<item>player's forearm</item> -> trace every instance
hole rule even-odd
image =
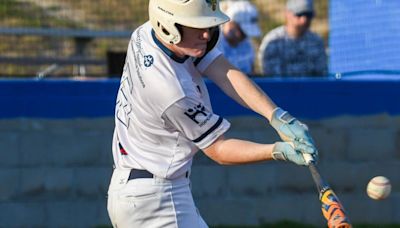
[[[232,86],[240,98],[245,103],[247,107],[263,116],[268,119],[271,120],[272,113],[276,106],[274,103],[264,91],[255,83],[245,75],[239,71],[232,70],[228,72],[228,78],[232,85]]]
[[[223,56],[219,56],[214,62],[205,72],[209,77],[212,80],[227,94],[237,102],[250,109],[269,119],[271,118],[272,112],[276,107],[272,100],[250,79],[244,74],[231,65]]]
[[[243,164],[259,162],[263,161],[272,160],[272,151],[275,144],[261,144],[243,140],[235,139],[228,139],[224,140],[219,140],[209,147],[203,150],[207,156],[220,164],[228,165]]]

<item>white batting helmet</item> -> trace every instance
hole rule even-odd
[[[165,42],[173,44],[178,44],[181,40],[181,35],[176,25],[178,24],[193,28],[209,28],[214,27],[229,21],[229,17],[220,11],[218,0],[150,0],[149,7],[149,18],[153,28],[158,36]]]

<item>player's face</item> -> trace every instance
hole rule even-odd
[[[181,42],[179,42],[176,46],[176,48],[175,53],[180,56],[183,56],[200,57],[204,55],[206,51],[208,41],[211,39],[211,29],[208,28],[204,29],[199,29],[182,26],[182,37]]]

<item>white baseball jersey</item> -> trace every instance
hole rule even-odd
[[[213,113],[207,89],[202,75],[205,70],[221,53],[217,48],[210,49],[206,55],[199,59],[190,57],[180,58],[175,55],[156,38],[150,23],[148,22],[134,31],[129,44],[126,60],[116,103],[115,118],[115,128],[113,142],[113,157],[116,168],[123,169],[144,169],[159,177],[171,179],[182,175],[189,170],[192,163],[192,158],[199,149],[204,149],[214,142],[217,138],[227,131],[230,125],[228,121]]]

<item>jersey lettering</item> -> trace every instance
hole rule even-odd
[[[134,63],[136,71],[136,75],[138,78],[143,88],[147,87],[146,86],[145,83],[143,79],[142,70],[142,59],[143,59],[145,55],[143,54],[142,39],[141,34],[142,28],[139,28],[137,32],[137,34],[135,42],[131,44],[131,48],[133,56],[133,59],[131,59]],[[150,64],[145,66],[151,66],[152,62],[153,64],[153,60],[151,60],[151,65],[150,63],[148,60],[143,60],[144,65],[145,64]]]
[[[123,74],[122,78],[121,79],[121,84],[119,94],[117,98],[116,105],[116,117],[120,123],[121,123],[127,128],[129,128],[130,124],[130,118],[129,116],[132,111],[132,106],[128,101],[128,97],[127,99],[128,93],[132,93],[132,83],[131,79],[126,75],[128,74]],[[130,68],[128,63],[127,66],[128,71],[130,71]]]
[[[199,103],[199,104],[192,108],[189,108],[184,114],[197,124],[201,126],[203,126],[211,117],[211,115],[205,111],[205,108],[203,104]],[[205,118],[203,121],[202,117]]]

